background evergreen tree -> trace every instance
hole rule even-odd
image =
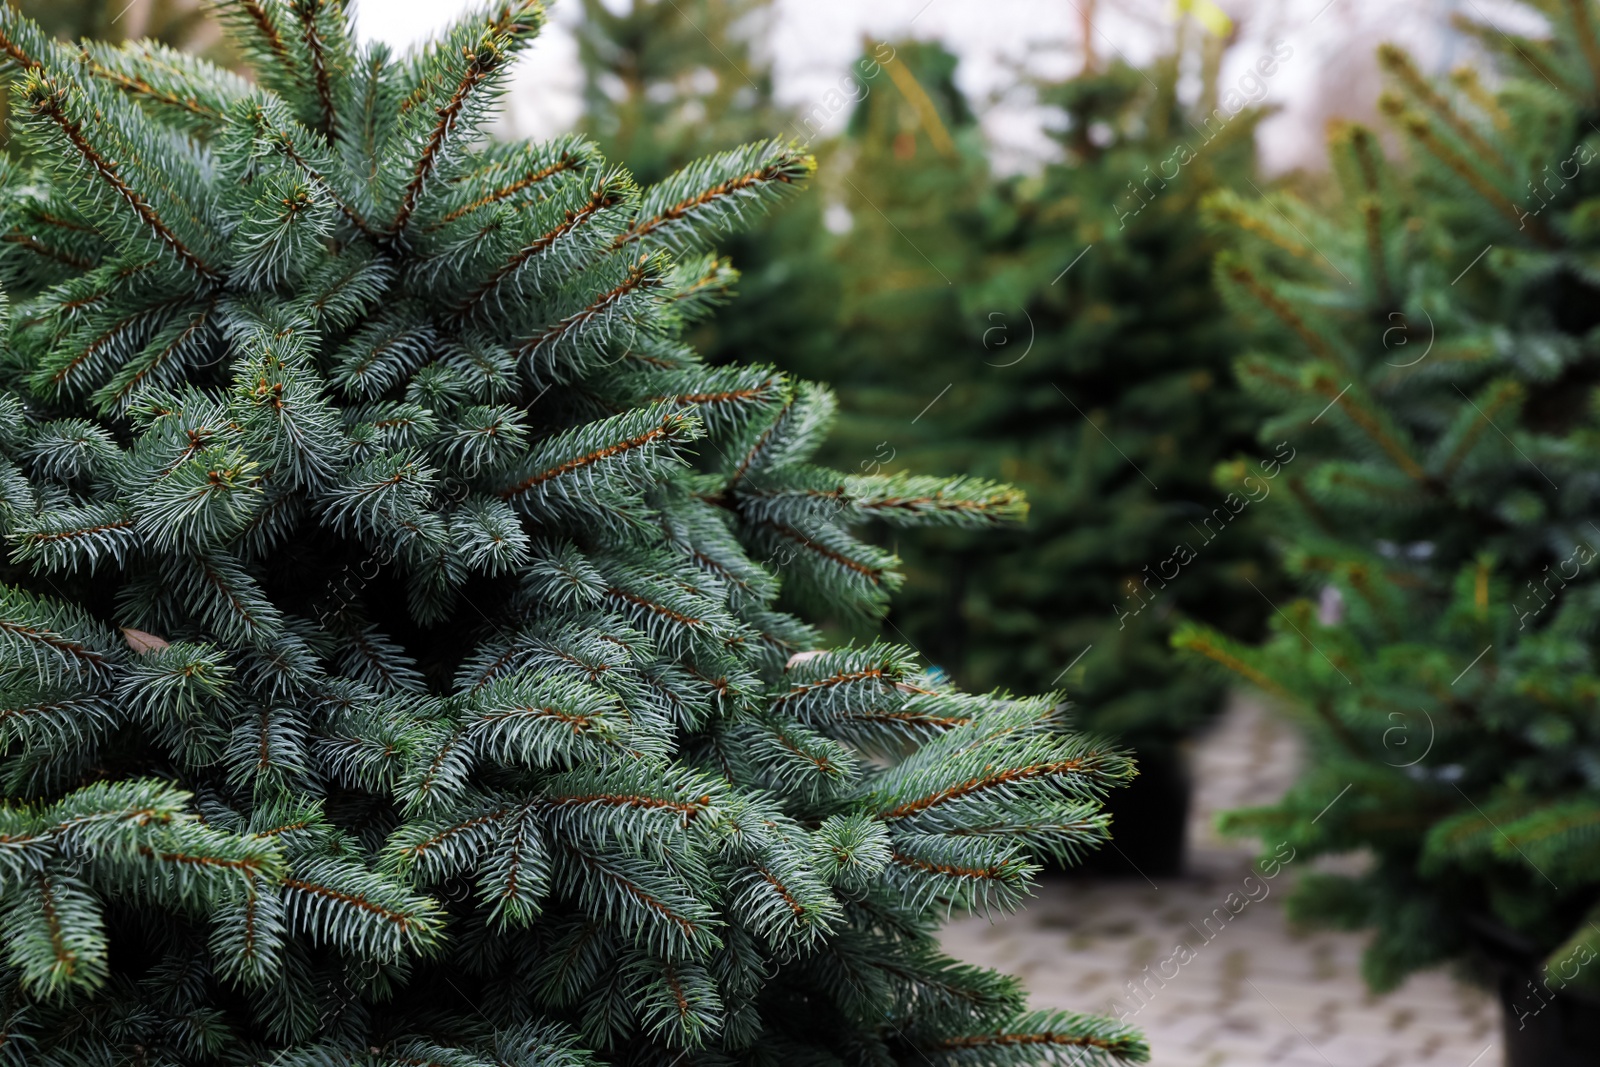
[[[775,13],[771,0],[636,0],[619,12],[600,0],[585,0],[579,40],[584,77],[583,129],[609,158],[625,159],[639,181],[655,181],[699,157],[774,136],[794,137],[820,156],[824,170],[839,170],[826,140],[813,141],[821,127],[775,102],[768,41]],[[719,241],[718,252],[737,273],[737,300],[718,314],[695,322],[687,336],[711,363],[743,361],[752,353],[783,368],[810,367],[814,352],[825,351],[833,335],[827,327],[842,296],[839,275],[823,225],[824,196],[815,193],[792,200]]]
[[[85,37],[99,40],[121,42],[135,35],[133,27],[138,26],[137,35],[180,47],[194,43],[197,37],[208,36],[206,32],[212,21],[201,0],[45,0],[17,0],[16,5],[22,14],[36,21],[41,29],[64,41],[73,42]]]
[[[773,103],[772,70],[764,49],[774,15],[772,0],[633,0],[620,12],[601,0],[584,0],[578,33],[579,57],[584,73],[584,128],[612,157],[628,159],[631,171],[643,182],[656,181],[701,156],[781,133],[785,124]]]
[[[1216,73],[1224,42],[1186,20],[1178,50],[1199,63],[1203,92],[1187,106],[1177,99],[1178,54],[1139,72],[1122,64],[1034,88],[1063,114],[1061,161],[1030,177],[997,179],[975,114],[956,83],[957,58],[935,43],[871,43],[832,96],[822,96],[789,126],[819,133],[835,111],[850,110],[846,135],[822,141],[823,190],[732,250],[756,299],[742,300],[700,334],[713,357],[755,349],[796,372],[834,382],[841,396],[841,424],[821,456],[846,470],[952,469],[1026,484],[1034,509],[1028,524],[1009,535],[972,538],[955,529],[877,536],[907,559],[907,585],[894,607],[892,637],[908,640],[961,681],[983,689],[1023,677],[1035,689],[1061,685],[1065,666],[1089,727],[1126,738],[1145,762],[1139,780],[1110,801],[1123,819],[1117,848],[1094,858],[1103,870],[1171,872],[1180,865],[1187,789],[1180,744],[1219,708],[1223,685],[1169,648],[1174,612],[1203,618],[1240,637],[1257,633],[1271,586],[1251,516],[1229,512],[1225,537],[1212,514],[1226,499],[1209,484],[1214,463],[1252,445],[1256,417],[1231,376],[1238,341],[1210,278],[1215,241],[1199,222],[1199,202],[1221,184],[1248,188],[1255,118],[1239,98],[1218,100]],[[694,84],[686,72],[749,54],[748,42],[720,38],[694,45],[680,67],[670,53],[628,62],[673,85]],[[649,112],[650,92],[596,96],[603,108]],[[597,116],[599,128],[673,129],[671,112],[654,121]],[[713,91],[697,109],[718,130],[722,95]],[[598,19],[610,39],[639,40],[647,34]],[[618,72],[600,68],[590,83],[625,84]],[[1186,544],[1197,558],[1181,567],[1168,561]],[[722,62],[717,82],[737,82],[736,65]],[[832,202],[831,229],[819,224],[823,201]],[[635,19],[666,17],[641,4]]]
[[[845,415],[828,456],[841,465],[885,461],[1003,478],[1028,488],[1030,521],[1012,534],[978,540],[954,530],[894,534],[891,544],[907,560],[907,584],[890,617],[902,634],[960,680],[983,688],[1021,677],[1041,688],[1069,682],[1088,728],[1124,738],[1143,761],[1140,779],[1111,801],[1122,820],[1117,846],[1095,860],[1103,870],[1171,873],[1180,867],[1187,786],[1179,746],[1220,705],[1222,686],[1168,647],[1175,612],[1197,615],[1240,635],[1252,634],[1266,606],[1250,585],[1267,586],[1251,515],[1204,526],[1224,498],[1209,485],[1213,464],[1252,444],[1255,417],[1230,374],[1237,337],[1212,284],[1209,263],[1216,244],[1200,225],[1198,205],[1209,191],[1251,177],[1253,114],[1213,110],[1217,41],[1200,46],[1208,92],[1187,107],[1178,98],[1176,55],[1140,72],[1121,64],[1039,87],[1041,100],[1063,111],[1062,160],[1029,177],[995,178],[980,128],[955,82],[955,58],[936,46],[896,42],[887,73],[855,112],[841,157],[850,161],[841,195],[854,225],[836,244],[844,294],[833,343],[798,368],[836,383]]]
[[[1591,1],[1540,3],[1550,37],[1512,40],[1478,26],[1483,45],[1499,56],[1493,92],[1470,70],[1443,86],[1424,78],[1404,52],[1387,47],[1380,56],[1394,84],[1382,105],[1406,141],[1409,166],[1391,167],[1371,130],[1346,126],[1332,140],[1341,198],[1325,212],[1289,196],[1262,202],[1221,195],[1213,208],[1237,244],[1217,274],[1243,314],[1264,332],[1239,369],[1243,381],[1274,413],[1262,440],[1290,442],[1296,458],[1278,471],[1225,471],[1222,478],[1263,503],[1307,598],[1284,604],[1265,647],[1247,648],[1199,628],[1179,640],[1276,696],[1306,726],[1312,765],[1278,806],[1232,814],[1226,826],[1274,845],[1287,839],[1301,858],[1362,850],[1372,857],[1363,874],[1306,874],[1291,902],[1293,915],[1376,929],[1363,968],[1374,988],[1391,988],[1413,969],[1461,959],[1501,981],[1513,1065],[1592,1063],[1600,1001],[1578,995],[1600,981],[1600,761],[1595,615],[1600,608],[1600,354],[1600,277],[1594,270],[1600,233],[1600,10]]]
[[[893,556],[850,533],[867,520],[988,525],[1016,514],[1017,494],[993,483],[835,473],[811,463],[835,406],[828,390],[755,363],[708,367],[681,338],[730,280],[708,244],[810,174],[809,157],[772,140],[704,159],[643,188],[582,138],[490,146],[481,135],[512,60],[544,23],[537,2],[496,2],[406,56],[354,41],[345,11],[329,0],[236,0],[220,9],[257,82],[155,45],[63,47],[8,7],[0,31],[36,173],[11,164],[0,185],[5,230],[30,236],[0,246],[0,274],[17,303],[0,366],[0,512],[9,552],[0,573],[0,1048],[37,1063],[520,1064],[550,1063],[991,1064],[1144,1060],[1137,1034],[1110,1021],[1025,1009],[1015,981],[941,956],[932,932],[949,913],[1018,905],[1042,856],[1066,857],[1106,836],[1100,797],[1132,772],[1125,755],[1067,730],[1058,700],[958,693],[893,644],[827,648],[792,608],[878,614],[897,581]]]
[[[974,114],[954,80],[958,59],[938,43],[901,40],[867,50],[856,66],[878,71],[853,107],[845,133],[832,152],[840,173],[828,190],[837,205],[831,256],[839,272],[842,298],[831,323],[832,337],[800,373],[832,373],[841,398],[842,418],[830,454],[843,463],[884,462],[930,436],[917,417],[948,379],[934,380],[954,358],[960,360],[969,331],[960,303],[962,288],[979,277],[984,219],[980,205],[991,187],[987,148]],[[934,633],[924,633],[931,656],[944,655]]]

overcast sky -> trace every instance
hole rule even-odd
[[[1508,0],[1099,0],[1095,15],[1094,47],[1099,56],[1121,55],[1137,63],[1148,59],[1170,41],[1179,4],[1220,9],[1236,21],[1240,32],[1223,70],[1223,86],[1234,85],[1274,42],[1293,53],[1264,84],[1265,101],[1284,110],[1261,129],[1260,145],[1265,164],[1273,171],[1315,159],[1326,119],[1333,114],[1369,115],[1379,86],[1371,55],[1380,40],[1395,40],[1416,53],[1426,69],[1441,71],[1467,57],[1467,43],[1448,30],[1451,16],[1458,13],[1516,32],[1538,28]],[[780,0],[772,47],[779,98],[807,107],[831,86],[861,52],[862,37],[940,39],[961,57],[960,82],[983,116],[985,130],[1003,161],[1019,167],[1049,147],[1040,130],[1042,116],[1014,93],[1002,98],[1020,64],[1040,73],[1064,75],[1082,64],[1082,0]],[[543,136],[571,129],[579,114],[580,77],[571,25],[581,11],[576,3],[553,5],[553,25],[520,63],[510,104],[512,126],[520,135]],[[403,48],[423,39],[474,3],[469,0],[359,0],[354,6],[359,32]],[[606,0],[625,9],[629,0]]]

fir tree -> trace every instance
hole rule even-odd
[[[855,223],[837,253],[848,296],[828,355],[799,367],[837,385],[846,416],[829,458],[854,465],[863,457],[925,469],[954,469],[1017,483],[1033,502],[1026,527],[980,538],[956,528],[888,533],[908,572],[891,619],[918,648],[965,683],[981,689],[1023,678],[1029,688],[1069,684],[1088,728],[1120,737],[1138,753],[1142,773],[1132,789],[1114,796],[1119,845],[1094,861],[1123,872],[1174,873],[1181,861],[1187,786],[1179,747],[1220,705],[1224,687],[1168,647],[1176,612],[1199,616],[1238,636],[1254,636],[1266,607],[1249,583],[1271,590],[1253,517],[1228,508],[1209,482],[1214,463],[1252,445],[1256,415],[1230,374],[1238,337],[1210,280],[1215,243],[1198,220],[1202,198],[1225,183],[1246,187],[1252,160],[1253,112],[1213,112],[1217,41],[1183,47],[1203,62],[1209,93],[1189,106],[1178,101],[1176,54],[1142,71],[1118,64],[1038,87],[1042,101],[1062,111],[1061,161],[1023,178],[993,176],[979,127],[955,84],[955,57],[933,47],[901,44],[850,123],[848,184],[841,190]]]
[[[772,0],[632,0],[626,10],[614,11],[602,0],[585,0],[577,41],[584,73],[585,131],[612,157],[626,159],[638,182],[654,182],[703,155],[776,134],[784,124],[773,101],[772,70],[763,53],[763,38],[774,15]]]
[[[1105,1019],[1026,1010],[1016,981],[942,957],[932,933],[949,913],[1016,907],[1043,856],[1068,857],[1106,836],[1100,798],[1132,771],[1120,751],[1066,729],[1059,700],[966,695],[937,680],[896,645],[828,648],[790,606],[881,613],[896,560],[850,532],[866,519],[986,526],[1016,512],[1016,494],[992,483],[836,474],[811,463],[835,406],[828,390],[758,365],[706,366],[681,336],[720,299],[730,276],[707,245],[809,175],[809,157],[775,140],[712,156],[644,188],[582,138],[489,146],[481,135],[512,61],[545,20],[537,2],[497,2],[404,57],[357,41],[333,0],[233,0],[220,10],[256,82],[156,46],[64,48],[7,7],[0,28],[35,171],[4,173],[0,272],[17,303],[0,367],[0,514],[10,551],[0,575],[0,1004],[0,1048],[16,1062],[221,1064],[1096,1063],[1145,1059],[1137,1034]]]
[[[1238,247],[1219,262],[1218,278],[1259,334],[1255,351],[1238,365],[1243,382],[1274,411],[1263,440],[1288,442],[1295,457],[1288,468],[1224,472],[1269,511],[1307,598],[1281,605],[1273,639],[1248,649],[1198,627],[1179,639],[1291,707],[1311,737],[1311,767],[1279,805],[1232,814],[1227,826],[1310,856],[1366,850],[1372,861],[1361,875],[1306,874],[1292,902],[1295,915],[1376,928],[1363,968],[1374,988],[1390,988],[1413,970],[1456,958],[1544,985],[1515,991],[1507,1032],[1559,1023],[1537,998],[1599,985],[1600,913],[1600,724],[1595,715],[1600,503],[1600,364],[1593,339],[1600,320],[1600,284],[1593,266],[1600,243],[1599,10],[1589,1],[1539,4],[1553,31],[1549,38],[1511,40],[1478,26],[1483,45],[1500,55],[1494,91],[1471,69],[1436,85],[1398,48],[1380,54],[1394,86],[1381,103],[1408,145],[1409,166],[1391,166],[1372,130],[1347,125],[1331,141],[1341,198],[1325,211],[1285,195],[1265,202],[1222,195],[1212,207]],[[1593,1043],[1573,1061],[1552,1054],[1526,1062],[1591,1062]]]
[[[854,65],[861,91],[835,155],[841,173],[832,190],[843,210],[834,228],[844,230],[831,253],[839,269],[842,299],[833,320],[833,337],[804,373],[825,373],[840,392],[843,410],[840,432],[830,455],[850,464],[883,461],[887,450],[878,444],[891,432],[889,447],[897,456],[917,435],[935,433],[912,421],[945,383],[932,384],[935,372],[952,356],[952,341],[968,333],[959,299],[962,284],[978,274],[983,218],[979,203],[991,186],[987,151],[973,111],[955,82],[957,58],[940,44],[914,41],[895,41],[868,49]]]

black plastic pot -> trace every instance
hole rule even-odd
[[[1505,1067],[1600,1067],[1600,999],[1570,990],[1552,990],[1543,983],[1541,970],[1529,965],[1521,966],[1502,964],[1499,969],[1499,992],[1504,1014]]]
[[[1173,746],[1144,749],[1134,746],[1140,773],[1129,785],[1112,791],[1105,808],[1112,815],[1112,840],[1066,871],[1069,875],[1095,877],[1159,878],[1181,876],[1185,866],[1187,822],[1191,800],[1191,780],[1184,752]]]

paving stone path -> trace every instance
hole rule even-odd
[[[1021,976],[1036,1005],[1113,1014],[1120,1002],[1151,1040],[1153,1067],[1503,1067],[1498,1006],[1489,996],[1441,971],[1419,973],[1392,994],[1373,996],[1358,975],[1364,934],[1291,929],[1280,904],[1296,873],[1291,861],[1273,879],[1244,882],[1256,851],[1249,845],[1219,838],[1210,825],[1215,811],[1271,801],[1289,786],[1299,761],[1295,739],[1286,726],[1252,702],[1239,699],[1195,749],[1196,802],[1189,831],[1191,872],[1182,880],[1047,881],[1025,911],[993,921],[976,916],[948,926],[944,946],[954,956]]]

